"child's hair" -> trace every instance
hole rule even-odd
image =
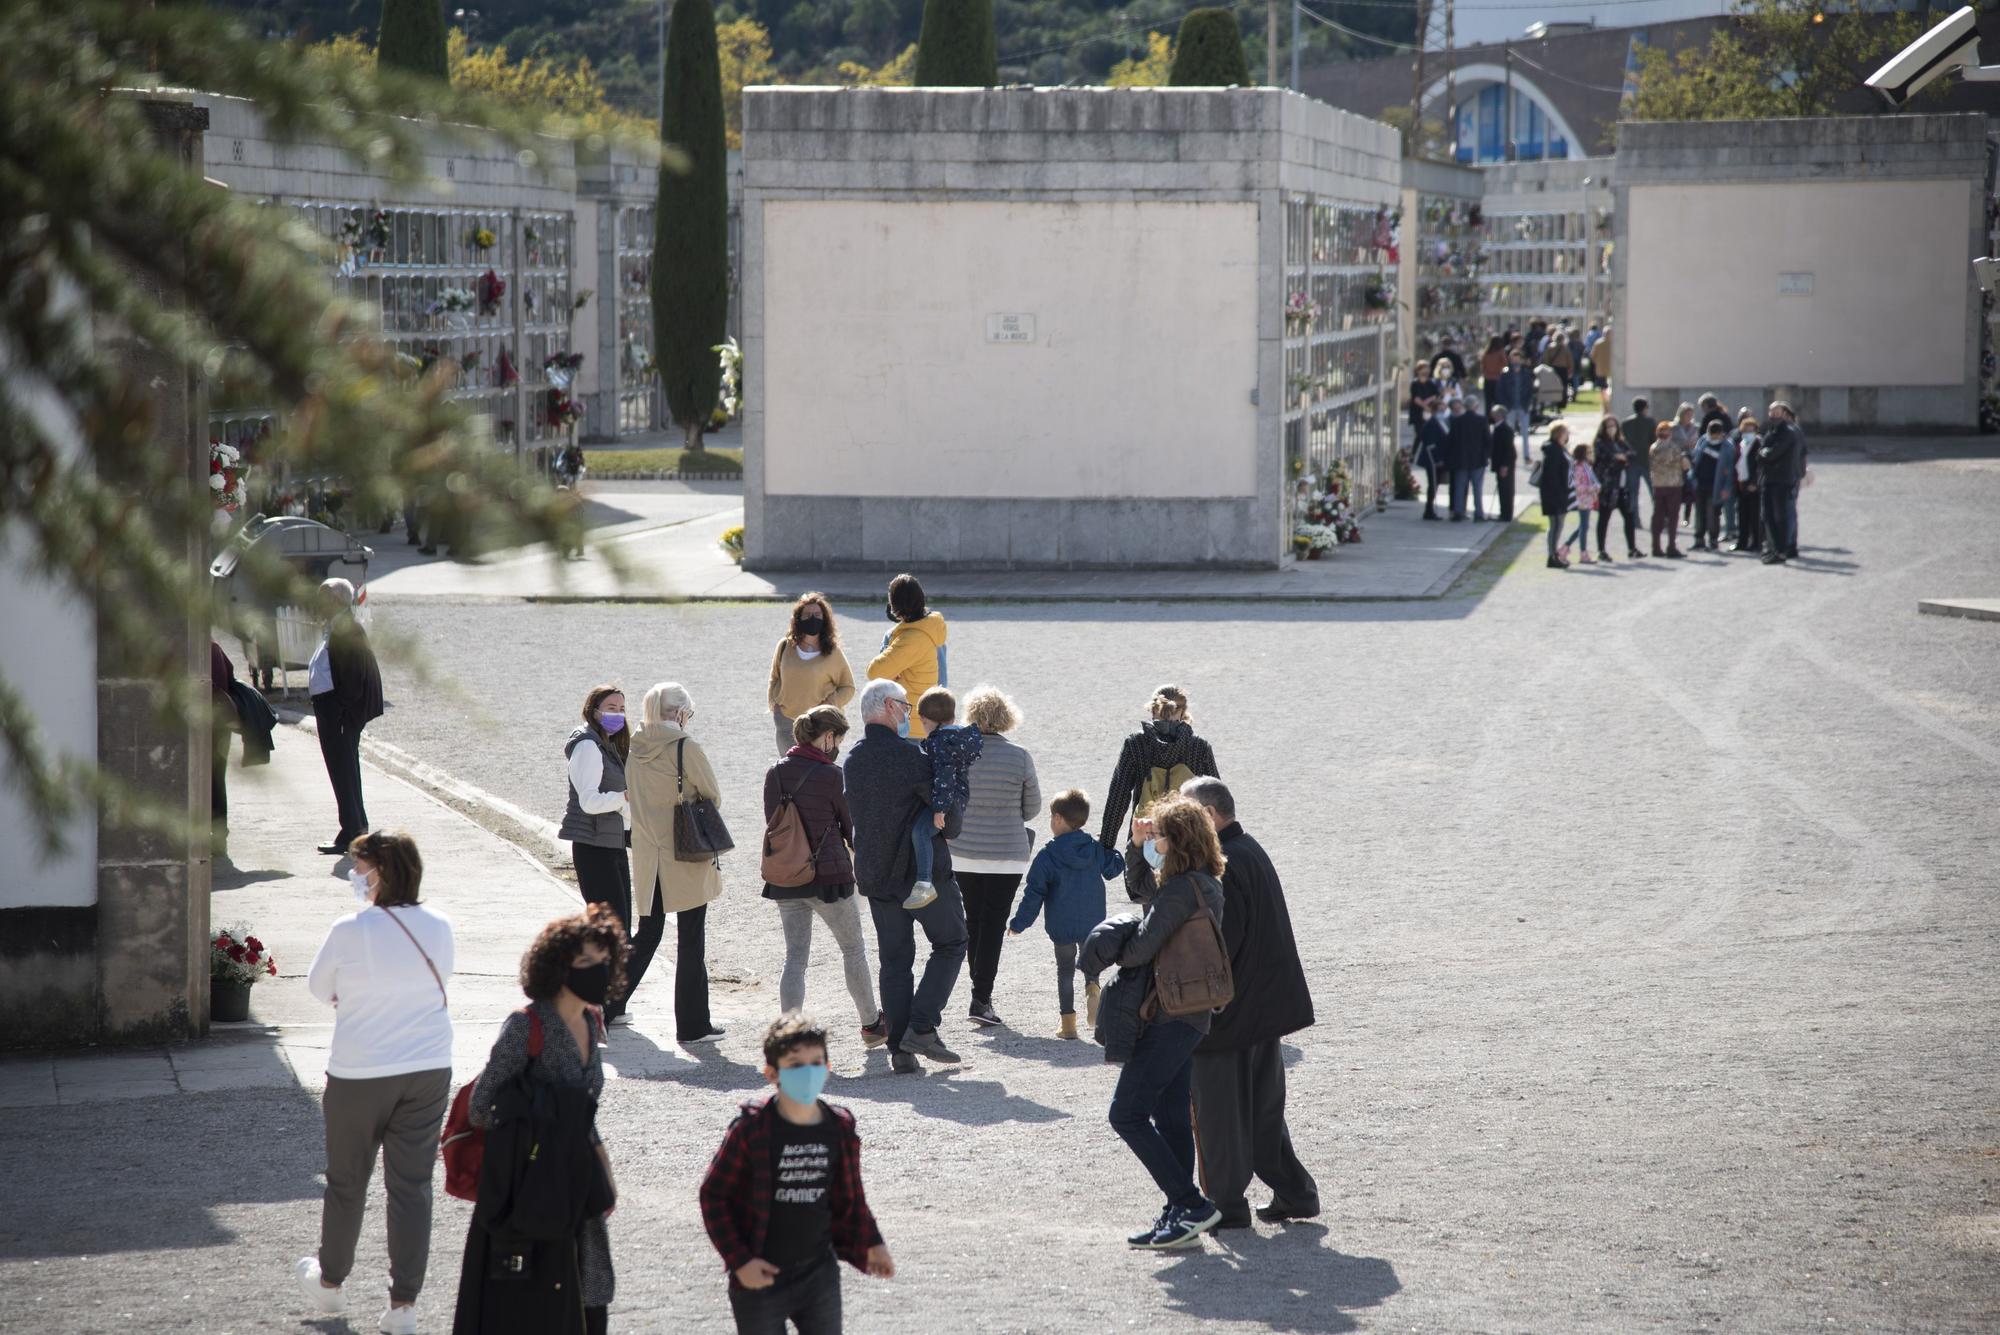
[[[1091,806],[1088,796],[1080,790],[1070,789],[1057,794],[1050,804],[1050,813],[1060,818],[1073,829],[1080,829],[1089,821]]]
[[[787,1054],[801,1048],[818,1046],[824,1054],[827,1046],[827,1031],[818,1020],[802,1010],[793,1010],[785,1013],[770,1025],[763,1036],[762,1047],[766,1064],[775,1068]]]
[[[1578,461],[1588,463],[1591,459],[1591,444],[1584,442],[1574,446],[1572,452],[1573,458]]]
[[[955,697],[949,690],[941,686],[935,686],[926,690],[919,698],[916,712],[926,721],[937,724],[951,724],[956,717],[957,705]]]
[[[1668,439],[1672,434],[1672,424],[1667,422],[1659,422],[1656,427],[1656,439]]]
[[[1726,424],[1720,419],[1713,419],[1708,423],[1707,434],[1712,435],[1722,434],[1726,432]]]
[[[1753,434],[1761,430],[1760,423],[1755,417],[1747,414],[1739,422],[1739,429]]]

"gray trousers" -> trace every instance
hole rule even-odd
[[[349,1079],[328,1075],[323,1101],[328,1184],[323,1203],[319,1260],[323,1279],[339,1285],[351,1274],[370,1181],[378,1154],[382,1157],[388,1202],[387,1223],[391,1303],[414,1303],[424,1284],[430,1242],[433,1169],[438,1157],[438,1138],[450,1097],[451,1070],[446,1068],[371,1079]]]
[[[792,730],[793,720],[785,717],[782,713],[774,709],[773,718],[776,734],[777,750],[781,760],[795,743]]]
[[[781,1010],[790,1011],[802,1007],[806,994],[806,971],[809,962],[815,916],[826,924],[842,954],[846,984],[863,1025],[874,1023],[879,1013],[856,894],[852,894],[831,904],[815,897],[777,901],[784,938],[785,954],[780,983]]]
[[[1054,942],[1053,947],[1056,965],[1058,998],[1060,1013],[1064,1015],[1073,1015],[1076,1009],[1074,1001],[1074,975],[1077,969],[1081,947],[1079,943]]]
[[[1195,1116],[1198,1159],[1203,1190],[1229,1220],[1249,1219],[1246,1191],[1254,1173],[1273,1191],[1273,1203],[1305,1215],[1319,1211],[1318,1185],[1294,1153],[1285,1119],[1285,1074],[1280,1040],[1268,1040],[1237,1051],[1194,1055],[1191,1087]]]

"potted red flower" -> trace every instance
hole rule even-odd
[[[239,928],[219,930],[211,940],[210,957],[211,987],[211,1020],[217,1022],[248,1020],[248,1006],[251,986],[266,977],[277,976],[274,957],[259,939]]]

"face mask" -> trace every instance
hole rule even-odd
[[[1141,852],[1146,861],[1153,869],[1158,870],[1164,866],[1165,855],[1157,846],[1155,840],[1149,839],[1142,844]]]
[[[897,727],[898,736],[906,739],[909,735],[910,721],[908,713],[906,711],[900,718]]]
[[[371,903],[373,891],[368,874],[360,870],[350,870],[349,879],[356,901],[365,907]]]
[[[778,1082],[780,1091],[788,1098],[798,1103],[810,1105],[817,1101],[828,1079],[828,1069],[824,1064],[816,1063],[778,1069]]]
[[[818,637],[825,630],[825,620],[819,617],[802,618],[798,625],[799,634]]]
[[[600,727],[608,734],[615,734],[623,729],[625,722],[625,716],[620,713],[600,713],[599,718]]]
[[[611,975],[609,960],[588,966],[570,966],[566,981],[570,991],[587,1004],[602,1005],[607,999]]]
[[[899,619],[892,604],[885,603],[885,614],[887,618],[892,621],[898,621]]]

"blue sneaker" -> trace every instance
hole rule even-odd
[[[1199,1247],[1201,1236],[1221,1223],[1223,1216],[1219,1209],[1204,1198],[1195,1206],[1170,1208],[1162,1223],[1147,1240],[1133,1242],[1135,1246],[1151,1250],[1179,1250]]]
[[[1128,1236],[1128,1243],[1135,1248],[1150,1248],[1156,1235],[1166,1226],[1174,1210],[1169,1206],[1164,1208],[1152,1223],[1133,1234]]]

